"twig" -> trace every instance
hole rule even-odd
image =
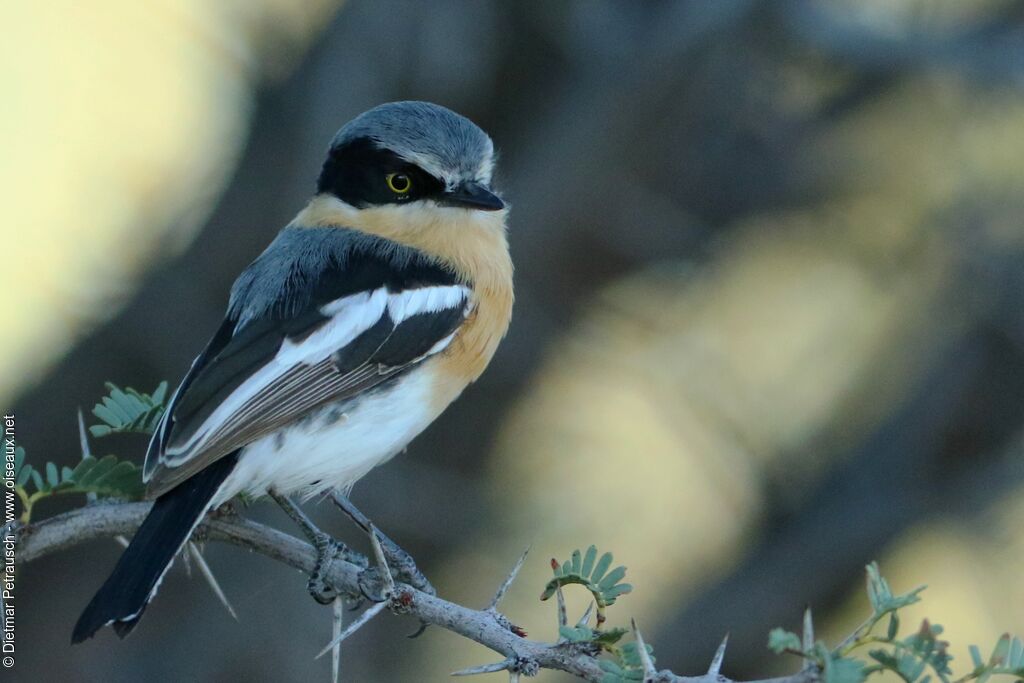
[[[876,618],[874,615],[868,618],[863,622],[852,632],[832,650],[835,652],[844,653],[845,649],[870,630],[876,622]]]
[[[600,681],[604,674],[595,657],[572,648],[521,638],[494,619],[492,611],[471,609],[445,600],[403,583],[397,583],[395,599],[372,606],[344,631],[353,632],[384,608],[400,605],[402,613],[470,639],[506,657],[506,661],[531,661],[541,668],[563,671],[589,681]],[[133,533],[149,511],[151,503],[127,503],[95,504],[28,525],[19,531],[17,560],[19,567],[49,554],[95,539]],[[261,554],[307,573],[313,571],[318,556],[311,545],[288,534],[240,517],[214,517],[205,519],[198,531],[209,541],[226,542]],[[325,578],[340,590],[354,594],[359,592],[359,577],[364,568],[340,559],[332,564]],[[657,681],[679,681],[683,683],[732,683],[721,677],[676,677],[661,671]],[[791,676],[750,683],[815,683],[819,680],[816,672],[801,672]]]

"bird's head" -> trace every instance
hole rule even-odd
[[[423,202],[441,206],[484,211],[499,211],[506,205],[490,186],[494,160],[494,146],[488,135],[468,119],[442,106],[424,102],[405,101],[383,104],[363,113],[340,129],[333,141],[318,180],[317,190],[320,195],[330,195],[357,209],[363,209]]]

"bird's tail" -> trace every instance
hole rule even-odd
[[[177,554],[209,508],[215,495],[237,462],[237,452],[221,459],[158,498],[111,574],[82,613],[72,633],[72,643],[78,643],[91,637],[103,626],[110,624],[122,639],[134,628]]]

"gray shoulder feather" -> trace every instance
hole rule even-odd
[[[228,308],[228,317],[237,320],[239,329],[254,319],[266,316],[288,317],[307,305],[316,282],[328,268],[343,270],[353,253],[372,253],[389,262],[401,267],[415,258],[415,252],[398,244],[353,230],[333,228],[315,228],[288,227],[283,229],[267,248],[237,279],[232,287]]]

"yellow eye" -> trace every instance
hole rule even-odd
[[[392,173],[386,175],[386,182],[390,190],[397,194],[402,195],[406,194],[411,190],[412,184],[411,179],[405,174]]]

